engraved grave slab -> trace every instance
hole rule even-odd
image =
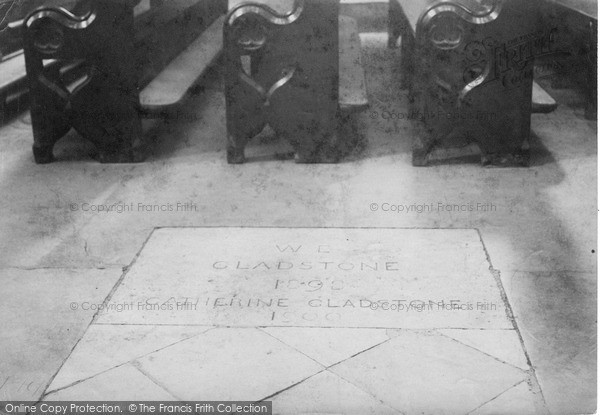
[[[512,329],[499,286],[493,274],[478,232],[470,229],[246,228],[216,228],[161,228],[154,232],[97,320],[97,324],[181,324],[238,327],[255,327],[259,326],[391,328],[427,329],[431,328]]]

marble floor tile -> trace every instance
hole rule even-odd
[[[500,395],[468,414],[470,415],[533,415],[546,414],[549,412],[539,405],[536,406],[536,402],[531,399],[532,391],[526,380],[504,392]]]
[[[324,371],[287,390],[273,397],[273,413],[277,415],[308,414],[383,415],[400,415],[400,412],[387,406],[371,395],[328,371]]]
[[[64,389],[45,395],[44,400],[53,401],[67,401],[71,400],[78,401],[112,401],[159,400],[172,401],[176,398],[159,386],[141,372],[131,364],[127,364],[113,369]]]
[[[270,396],[324,370],[323,366],[258,329],[218,328],[143,357],[137,361],[141,370],[155,381],[181,400],[231,400],[258,401]]]
[[[515,330],[462,330],[442,329],[437,331],[461,343],[474,348],[496,358],[501,361],[507,363],[524,370],[530,370],[524,350],[517,333]]]
[[[274,337],[315,360],[326,367],[336,364],[376,345],[389,340],[385,330],[379,329],[356,329],[332,328],[266,327],[262,329]]]
[[[21,400],[26,401],[39,399],[48,385],[90,324],[96,311],[93,306],[101,304],[122,273],[122,268],[100,269],[39,269],[33,270],[13,268],[0,270],[0,292],[3,299],[0,304],[0,400]]]
[[[474,409],[527,378],[527,373],[510,365],[504,364],[480,352],[439,334],[431,332],[421,332],[403,331],[402,333],[385,343],[329,369],[360,388],[370,393],[386,404],[406,414],[449,414],[466,413]],[[530,399],[535,400],[537,396],[531,395]]]
[[[88,378],[166,347],[204,332],[211,328],[196,326],[144,326],[122,325],[97,325],[93,324],[79,342],[49,387],[48,392],[63,388],[71,384]]]

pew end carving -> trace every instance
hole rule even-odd
[[[25,57],[31,97],[31,113],[34,138],[33,150],[36,163],[48,163],[53,161],[52,151],[55,143],[72,128],[94,143],[98,150],[100,161],[105,162],[140,161],[142,148],[140,123],[137,115],[138,95],[135,78],[135,66],[130,57],[134,54],[133,33],[133,7],[137,1],[117,1],[99,0],[85,15],[77,16],[64,9],[44,8],[36,10],[26,18],[23,25]],[[46,59],[83,61],[86,77],[75,86],[66,84],[56,67],[45,68],[43,64]],[[116,43],[120,47],[110,47]]]
[[[553,33],[541,25],[538,1],[525,2],[514,0],[469,1],[465,0],[442,1],[430,0],[409,4],[409,0],[391,0],[395,4],[390,10],[390,23],[403,22],[395,29],[390,29],[390,46],[395,47],[394,36],[402,35],[402,86],[408,90],[411,111],[423,114],[425,133],[413,138],[413,166],[428,165],[428,156],[435,147],[451,147],[457,138],[464,143],[476,143],[481,150],[481,165],[527,166],[529,162],[529,142],[532,107],[547,113],[555,108],[552,98],[545,95],[546,104],[539,106],[532,105],[534,59],[553,52]],[[539,89],[535,88],[536,93],[546,94]]]
[[[340,55],[345,49],[339,42],[345,43],[344,30],[347,20],[339,17],[339,2],[330,0],[296,0],[293,9],[283,16],[264,4],[244,3],[232,9],[227,17],[224,29],[225,57],[225,78],[228,138],[227,143],[227,157],[229,164],[245,163],[245,148],[248,141],[259,133],[268,125],[282,138],[288,140],[295,150],[297,162],[310,163],[334,163],[339,161],[348,150],[348,137],[340,135],[340,125],[352,105],[341,107],[340,102]]]
[[[141,118],[166,113],[183,101],[188,90],[220,54],[222,49],[221,26],[226,7],[222,0],[191,1],[135,0],[92,0],[79,3],[73,12],[58,7],[44,7],[34,10],[18,26],[22,32],[26,71],[30,95],[32,124],[34,139],[33,152],[36,163],[49,163],[54,160],[53,151],[55,143],[72,129],[95,145],[100,163],[126,163],[143,161],[150,151],[149,140],[143,136]],[[64,77],[61,68],[76,65],[78,77]],[[198,61],[196,65],[189,65],[194,59]]]

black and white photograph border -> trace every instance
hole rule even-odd
[[[0,414],[234,414],[570,415],[597,413],[597,217],[598,213],[597,78],[597,0],[0,0],[0,277]]]

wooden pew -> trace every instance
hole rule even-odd
[[[50,6],[63,7],[71,10],[75,4],[77,0],[19,0],[15,1],[0,1],[0,60],[15,53],[22,48],[21,39],[6,29],[9,23],[22,19],[27,13],[41,6]]]
[[[27,106],[26,98],[28,91],[24,57],[22,47],[21,30],[10,30],[22,26],[22,20],[18,21],[18,18],[24,16],[27,10],[31,10],[44,3],[48,5],[59,4],[67,8],[73,7],[75,0],[24,0],[16,3],[8,2],[0,5],[0,16],[4,17],[4,23],[0,25],[0,126],[4,125],[4,120],[9,118],[7,114],[15,115]],[[64,69],[60,68],[64,74],[66,70],[73,70],[72,65]],[[45,65],[54,65],[57,63],[49,61]]]
[[[368,105],[364,72],[361,61],[360,42],[357,26],[354,20],[339,15],[339,2],[334,0],[298,0],[286,8],[284,2],[250,3],[234,4],[227,17],[224,29],[225,59],[225,77],[228,139],[227,150],[228,163],[245,163],[245,147],[249,140],[263,130],[268,123],[279,136],[289,140],[296,152],[296,161],[308,163],[337,162],[352,148],[352,139],[347,132],[341,132],[349,123],[350,113],[364,110]]]
[[[28,15],[22,24],[26,69],[31,98],[31,112],[34,137],[33,153],[36,163],[48,163],[53,161],[53,145],[72,128],[96,145],[100,162],[138,162],[145,158],[148,147],[141,130],[141,118],[165,114],[182,103],[186,93],[219,55],[222,48],[222,26],[226,7],[222,0],[142,0],[93,0],[82,4],[75,14],[60,8],[40,8]],[[79,63],[84,70],[84,77],[73,83],[67,83],[56,68],[46,63],[55,61],[65,63]]]
[[[418,166],[426,165],[429,153],[436,146],[444,146],[457,136],[476,142],[480,148],[482,165],[527,165],[529,160],[528,142],[531,112],[549,113],[556,108],[556,103],[533,79],[533,66],[535,57],[552,53],[553,43],[552,32],[544,29],[539,16],[539,3],[535,0],[495,0],[484,3],[473,0],[390,0],[389,29],[389,46],[394,48],[401,35],[401,57],[402,87],[408,89],[412,111],[423,114],[426,134],[415,136],[413,143],[413,165]]]

